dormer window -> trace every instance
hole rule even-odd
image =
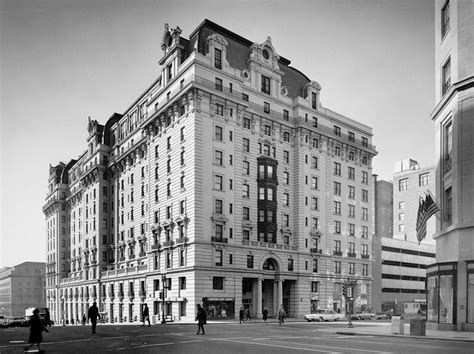
[[[261,78],[261,92],[262,92],[269,95],[271,94],[270,83],[270,78],[266,76],[262,75]]]
[[[222,69],[222,51],[219,49],[215,48],[214,53],[214,66],[218,69]]]

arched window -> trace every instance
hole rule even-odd
[[[270,258],[266,260],[263,265],[263,270],[269,270],[273,271],[277,269],[277,267],[275,261],[272,259]]]

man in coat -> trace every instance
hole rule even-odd
[[[145,302],[142,314],[143,318],[143,325],[141,326],[145,326],[145,322],[148,321],[148,327],[150,327],[149,310],[149,309],[146,303]]]
[[[96,326],[98,317],[99,319],[102,317],[100,317],[96,302],[94,302],[92,306],[88,309],[88,319],[90,319],[92,326],[92,334],[96,334]]]

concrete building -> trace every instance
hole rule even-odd
[[[430,116],[435,125],[436,194],[442,209],[442,217],[437,220],[437,231],[434,237],[436,244],[436,264],[428,268],[427,290],[428,294],[428,326],[431,328],[474,331],[474,168],[474,60],[474,1],[444,1],[437,0],[435,4],[435,27],[436,105]]]
[[[141,308],[146,301],[156,321],[159,315],[194,320],[196,304],[203,303],[210,318],[232,318],[241,306],[249,308],[254,317],[260,317],[264,305],[273,316],[282,303],[291,317],[300,317],[318,308],[344,309],[346,305],[341,295],[341,284],[350,276],[356,285],[353,290],[354,306],[360,308],[372,307],[372,210],[373,206],[372,159],[376,153],[372,140],[371,128],[324,107],[320,100],[321,86],[290,66],[290,61],[279,54],[270,37],[262,43],[254,43],[206,19],[185,39],[180,28],[165,26],[162,41],[161,75],[122,114],[114,113],[104,125],[89,119],[87,148],[78,159],[50,167],[49,189],[44,208],[48,232],[47,297],[54,321],[71,321],[79,319],[93,300],[110,320],[126,322],[140,320]]]
[[[418,242],[416,234],[416,225],[419,202],[419,198],[424,197],[428,191],[435,195],[435,189],[434,166],[424,168],[420,168],[419,164],[414,159],[406,159],[395,163],[395,172],[393,180],[393,238],[414,242]],[[428,219],[427,228],[427,234],[426,238],[422,240],[422,244],[436,244],[431,236],[435,233],[436,227],[435,217]]]
[[[16,317],[24,317],[26,309],[32,307],[46,307],[45,284],[45,262],[25,262],[12,267],[5,267],[0,270],[0,309],[2,315]]]
[[[427,236],[419,245],[416,234],[416,222],[420,196],[424,197],[427,190],[434,192],[434,167],[421,168],[417,162],[411,159],[406,159],[395,163],[395,170],[393,182],[379,181],[374,177],[375,191],[375,228],[376,232],[373,243],[374,255],[374,300],[374,309],[379,310],[386,310],[392,307],[402,314],[404,304],[411,302],[426,302],[425,284],[426,280],[426,270],[429,265],[435,262],[435,250],[434,241],[431,237],[435,231],[435,216],[429,220],[427,226]]]

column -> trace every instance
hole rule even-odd
[[[277,307],[279,309],[281,304],[283,304],[283,280],[278,280],[277,283],[277,300],[278,298]]]
[[[257,280],[257,300],[255,312],[255,317],[260,319],[261,318],[262,318],[262,278],[259,277]]]
[[[280,304],[278,298],[278,280],[275,280],[273,284],[273,311],[274,315],[277,315],[279,308]]]

